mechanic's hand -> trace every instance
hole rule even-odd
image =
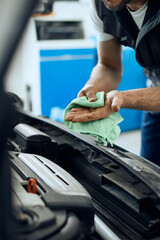
[[[77,97],[79,98],[83,96],[86,96],[89,101],[92,102],[96,101],[97,100],[96,97],[97,90],[95,86],[93,85],[88,85],[86,86],[79,92]]]
[[[113,90],[106,94],[106,100],[109,104],[110,102],[111,107],[114,112],[118,112],[120,109],[123,103],[123,93],[119,91],[115,90]]]
[[[114,112],[118,112],[123,102],[123,100],[122,93],[116,90],[115,90],[106,94],[105,106],[104,107],[96,108],[75,108],[69,113],[67,115],[65,119],[67,121],[72,121],[73,123],[80,122],[87,122],[105,118],[112,114]]]

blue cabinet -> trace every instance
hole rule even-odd
[[[41,108],[42,114],[46,116],[50,116],[52,108],[57,107],[62,108],[60,109],[65,109],[68,104],[75,98],[76,98],[79,91],[84,85],[89,78],[92,70],[96,63],[97,59],[96,52],[96,48],[83,48],[79,49],[68,49],[40,50],[40,58],[41,92]]]
[[[132,49],[128,47],[124,47],[123,50],[122,54],[123,74],[122,80],[120,85],[118,89],[119,91],[125,90],[141,88],[145,88],[146,86],[146,78],[143,72],[143,68],[138,64],[135,58],[135,51]],[[136,110],[126,109],[122,109],[121,108],[120,113],[124,119],[124,121],[120,123],[121,131],[125,131],[137,129],[141,128],[142,111]]]

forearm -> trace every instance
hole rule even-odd
[[[98,63],[94,68],[91,74],[91,76],[89,80],[88,81],[85,86],[88,85],[93,85],[96,87],[97,91],[103,91],[108,92],[112,90],[117,89],[121,81],[122,77],[122,70],[121,68],[119,69],[112,68],[108,66],[101,63]]]
[[[122,93],[122,99],[123,99],[122,103],[120,107],[123,108],[135,109],[139,110],[150,111],[160,111],[160,87],[151,87],[153,88],[137,89],[125,91],[120,92],[121,95]]]

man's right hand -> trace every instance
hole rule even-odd
[[[96,101],[97,100],[96,96],[97,90],[95,86],[93,85],[89,85],[89,84],[85,86],[84,86],[78,94],[77,97],[79,98],[83,96],[86,96],[89,101],[92,102]]]
[[[123,103],[123,92],[120,92],[116,90],[112,91],[107,94],[106,93],[105,103],[104,107],[94,108],[73,108],[71,112],[67,114],[65,120],[68,121],[72,121],[73,123],[80,122],[88,122],[96,120],[105,118],[111,115],[112,113],[117,112],[119,111]]]

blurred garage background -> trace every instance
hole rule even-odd
[[[79,91],[90,77],[91,72],[97,61],[96,32],[94,31],[90,17],[90,0],[42,0],[30,19],[24,34],[19,45],[10,68],[6,77],[6,89],[16,94],[23,99],[25,109],[31,111],[37,115],[43,115],[57,121],[63,122],[63,114],[66,107],[77,95]],[[123,109],[119,111],[124,120],[120,125],[122,133],[116,141],[116,144],[139,155],[140,145],[140,133],[141,121],[143,113],[140,111]],[[143,73],[143,68],[138,65],[135,59],[134,50],[127,47],[123,47],[122,59],[123,65],[123,78],[118,90],[124,90],[128,89],[146,87],[146,79]]]

